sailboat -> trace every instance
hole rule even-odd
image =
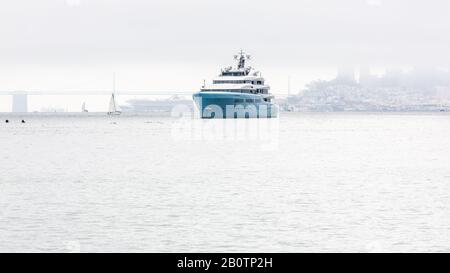
[[[110,115],[120,115],[121,113],[122,112],[117,110],[117,109],[114,93],[112,93],[109,105],[109,110],[107,114]]]
[[[83,102],[81,112],[86,113],[84,112],[88,112],[88,110],[86,108],[86,104],[87,103]]]
[[[121,113],[122,112],[117,110],[117,105],[115,99],[115,95],[114,95],[116,91],[116,75],[114,71],[113,76],[113,90],[110,101],[109,106],[109,110],[107,114],[110,115],[120,115]]]

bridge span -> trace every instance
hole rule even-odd
[[[98,90],[93,91],[79,90],[80,91],[74,90],[66,90],[56,91],[36,90],[31,91],[0,91],[0,95],[27,95],[31,96],[40,95],[111,95],[112,91]],[[188,96],[192,95],[195,91],[189,92],[183,91],[185,92],[175,91],[131,91],[127,90],[125,91],[116,91],[115,93],[118,95],[143,95],[150,96],[148,95],[163,96],[172,96],[176,95],[183,96]]]

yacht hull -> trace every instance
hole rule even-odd
[[[278,106],[270,102],[266,101],[268,97],[262,94],[254,94],[234,92],[199,92],[192,95],[197,109],[196,110],[201,118],[274,118],[278,116]]]

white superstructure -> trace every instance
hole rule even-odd
[[[262,94],[269,95],[270,86],[265,83],[265,79],[261,75],[261,73],[250,66],[246,66],[246,61],[250,59],[250,55],[245,55],[242,49],[239,55],[235,55],[235,59],[239,61],[236,67],[229,67],[222,69],[221,74],[213,79],[212,83],[206,85],[201,88],[201,92],[233,92],[253,94]]]

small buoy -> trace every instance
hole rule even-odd
[[[22,120],[21,123],[25,123],[25,120]]]
[[[5,123],[9,123],[9,120],[5,120]]]

